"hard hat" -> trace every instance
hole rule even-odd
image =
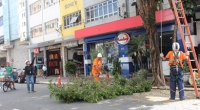
[[[102,54],[100,53],[98,53],[97,57],[98,57],[102,58]]]
[[[172,46],[172,49],[175,50],[179,50],[180,48],[180,46],[178,42],[174,42]]]
[[[26,64],[29,60],[26,60],[25,63]]]

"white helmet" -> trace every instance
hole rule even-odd
[[[174,42],[172,46],[172,49],[175,50],[179,50],[180,48],[180,46],[178,42]]]
[[[100,53],[98,53],[97,57],[102,58],[102,54]]]
[[[29,60],[26,60],[25,63],[26,64]]]

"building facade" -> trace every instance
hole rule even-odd
[[[73,61],[77,64],[77,68],[80,75],[84,75],[84,67],[83,48],[83,39],[75,39],[74,33],[76,30],[83,29],[85,26],[85,18],[84,20],[85,13],[83,7],[83,1],[85,0],[61,0],[60,3],[60,16],[62,27],[61,25],[62,31],[62,51],[63,55],[62,59],[63,63],[63,67],[64,73],[66,72],[64,68],[64,65],[69,61]],[[63,75],[66,76],[66,74]]]
[[[95,1],[89,0],[84,0],[85,20],[85,28],[75,31],[75,39],[84,39],[84,57],[85,71],[85,75],[89,75],[90,71],[89,69],[92,63],[91,57],[92,59],[91,53],[103,53],[103,64],[108,67],[110,73],[113,67],[112,63],[115,58],[119,58],[122,66],[122,70],[123,76],[127,77],[134,72],[132,60],[132,56],[129,52],[128,40],[130,40],[132,36],[136,36],[146,34],[145,30],[142,25],[142,21],[138,14],[137,9],[137,5],[131,0],[106,0],[108,1],[102,0]],[[166,9],[156,12],[156,16],[158,24],[157,29],[159,33],[162,33],[163,38],[165,35],[165,41],[167,38],[168,42],[166,45],[171,48],[171,41],[169,46],[170,37],[169,36],[173,34],[174,21],[174,17],[172,12],[169,8],[169,4],[165,3],[168,1],[164,1],[163,6]],[[164,24],[160,25],[161,21]]]
[[[46,65],[46,66],[48,70],[48,75],[57,75],[61,73],[62,72],[61,51],[61,43],[56,41],[62,38],[62,36],[60,32],[60,11],[59,0],[29,0],[27,1],[28,19],[28,29],[29,31],[27,35],[29,40],[29,45],[24,47],[29,50],[29,57],[30,61],[33,57],[33,54],[37,54],[37,59],[36,57],[35,65],[38,67],[39,71],[38,75],[42,76],[42,70],[41,72],[42,65]]]
[[[24,68],[25,64],[24,65],[24,60],[28,58],[28,51],[25,49],[23,47],[20,43],[20,36],[22,35],[20,29],[21,31],[22,27],[26,27],[25,24],[20,23],[25,19],[26,19],[26,15],[23,14],[25,11],[26,10],[25,5],[25,0],[4,0],[3,4],[3,13],[4,17],[3,21],[4,25],[4,32],[3,30],[4,36],[4,44],[3,48],[7,50],[7,62],[10,62],[13,67],[18,68]],[[21,5],[22,2],[24,2],[24,5]],[[24,29],[24,33],[26,32]]]
[[[3,5],[4,5],[2,1],[3,0],[0,0],[0,66],[5,66],[6,64],[6,60],[7,50],[5,49],[3,49],[4,41],[4,30],[3,23],[4,25],[3,20]]]

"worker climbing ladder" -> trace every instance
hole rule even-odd
[[[196,53],[194,47],[192,40],[190,31],[188,23],[186,17],[183,6],[182,1],[183,0],[172,0],[173,7],[175,14],[176,19],[178,24],[178,26],[182,40],[182,41],[184,48],[185,51],[189,51],[190,53],[191,54],[192,54],[194,59],[192,59],[188,58],[188,64],[190,72],[191,77],[192,75],[192,80],[196,96],[196,98],[199,98],[198,87],[197,89],[196,81],[200,80],[200,70],[198,62]],[[198,73],[198,77],[196,80],[195,75],[195,74],[192,72],[197,71]],[[196,68],[193,68],[191,62],[195,62]],[[184,39],[189,39],[189,42],[185,42],[187,41]],[[188,49],[186,46],[186,44],[190,46]],[[185,34],[183,30],[184,29],[186,30]],[[182,21],[182,22],[180,21],[181,19]],[[190,50],[190,51],[188,50],[189,48]]]

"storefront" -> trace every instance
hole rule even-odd
[[[62,77],[62,65],[61,56],[62,58],[61,53],[61,45],[59,44],[57,45],[53,45],[45,47],[46,53],[46,62],[47,66],[46,64],[47,70],[47,74],[48,76],[53,75],[61,75]]]
[[[78,73],[80,74],[78,75],[84,75],[84,63],[83,48],[83,41],[84,43],[83,39],[79,39],[81,40],[74,40],[62,43],[62,46],[64,46],[64,53],[65,61],[64,66],[68,61],[72,61],[75,62],[77,66],[76,65],[77,69],[76,67]]]
[[[110,73],[113,67],[113,63],[112,63],[115,58],[119,58],[121,64],[123,76],[127,77],[134,72],[132,60],[132,54],[130,54],[129,50],[128,39],[131,39],[131,37],[136,37],[140,35],[144,35],[146,32],[144,28],[139,28],[137,29],[128,29],[124,31],[120,32],[113,33],[111,34],[107,34],[85,38],[84,43],[84,52],[86,75],[89,75],[90,71],[89,67],[90,69],[92,62],[92,60],[97,57],[95,56],[91,56],[92,54],[97,53],[102,53],[103,55],[103,59],[102,57],[103,63],[103,65],[108,67]],[[164,51],[169,51],[167,50],[171,49],[171,39],[170,39],[173,32],[174,23],[173,22],[169,22],[166,24],[162,25],[162,33],[165,38],[163,39],[164,45],[162,45],[162,50]],[[125,36],[120,38],[119,35],[121,34],[127,34],[128,37]],[[160,33],[161,30],[159,24],[157,27],[158,32]],[[146,47],[147,49],[149,45],[146,45]],[[166,34],[166,33],[170,33],[171,34]],[[165,42],[165,41],[169,41],[170,42]],[[161,45],[161,40],[160,43]],[[170,47],[168,48],[165,47]]]

